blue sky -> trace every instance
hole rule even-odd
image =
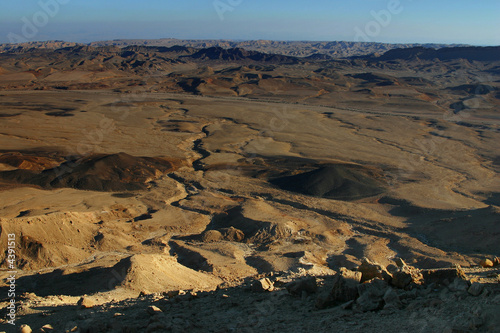
[[[452,0],[319,0],[312,1],[298,0],[151,0],[143,1],[121,0],[2,0],[0,4],[0,44],[11,41],[58,40],[85,42],[123,38],[172,38],[199,39],[263,39],[286,40],[363,40],[380,42],[427,43],[464,43],[478,45],[500,45],[500,0],[483,0],[479,2]]]

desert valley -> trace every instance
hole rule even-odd
[[[273,44],[201,45],[183,41],[153,45],[142,42],[52,43],[0,46],[0,277],[0,320],[9,331],[9,277],[15,266],[16,325],[37,332],[345,332],[500,332],[500,287],[500,177],[500,47],[431,46],[335,45],[335,51],[319,51],[331,46]],[[15,265],[8,266],[10,235],[15,235]]]

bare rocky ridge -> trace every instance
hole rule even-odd
[[[346,58],[354,56],[359,56],[377,53],[381,54],[392,49],[411,48],[421,46],[431,48],[439,48],[451,46],[443,44],[392,44],[371,42],[323,41],[276,41],[268,40],[246,41],[218,40],[190,40],[168,39],[160,39],[156,40],[120,40],[106,41],[91,43],[92,46],[112,46],[124,47],[132,45],[163,46],[167,46],[179,45],[188,47],[199,48],[219,47],[227,49],[234,48],[241,48],[253,51],[299,57],[307,57],[315,55],[325,55],[335,58]]]
[[[328,58],[347,58],[357,56],[362,56],[372,54],[382,54],[393,49],[401,49],[418,47],[433,48],[437,49],[447,47],[464,46],[466,45],[428,44],[392,44],[371,42],[321,41],[275,41],[267,40],[245,41],[221,40],[186,40],[167,38],[168,39],[145,40],[118,40],[94,42],[89,44],[73,43],[59,41],[33,42],[17,44],[0,44],[0,51],[11,51],[20,48],[41,48],[54,49],[82,45],[87,45],[96,47],[111,46],[122,48],[133,46],[148,46],[171,47],[180,46],[190,48],[219,48],[228,49],[241,48],[250,51],[256,51],[266,53],[297,57],[312,57],[325,59],[324,56]]]

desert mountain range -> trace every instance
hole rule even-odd
[[[401,49],[418,47],[431,48],[437,49],[446,47],[467,46],[459,44],[450,45],[446,44],[394,44],[370,42],[350,42],[340,41],[329,42],[289,41],[255,40],[245,41],[223,40],[185,40],[170,38],[150,40],[136,39],[134,40],[122,39],[107,41],[92,42],[87,44],[71,43],[59,41],[37,42],[33,42],[18,44],[6,44],[0,45],[0,50],[9,50],[14,49],[20,46],[25,47],[48,48],[53,49],[81,45],[87,45],[96,47],[109,46],[115,46],[121,48],[132,46],[149,46],[166,47],[181,46],[200,49],[205,48],[218,47],[226,49],[242,48],[249,51],[258,51],[264,53],[277,54],[300,57],[306,57],[314,55],[325,55],[335,58],[346,58],[354,56],[362,56],[372,54],[381,54],[393,49]]]

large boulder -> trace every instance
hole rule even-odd
[[[494,266],[494,262],[489,259],[486,258],[480,261],[480,265],[484,268],[489,268]]]
[[[355,310],[363,312],[378,310],[383,308],[384,304],[384,296],[390,287],[389,287],[387,282],[378,278],[376,278],[357,286],[359,296],[356,300],[354,307]]]
[[[499,257],[495,257],[493,261],[493,266],[495,266],[495,267],[500,265],[500,259]]]
[[[315,277],[307,277],[309,278],[305,278],[294,281],[291,282],[286,285],[286,288],[290,294],[298,296],[301,296],[305,291],[308,295],[309,294],[315,293],[317,290],[317,282]]]
[[[476,282],[474,282],[468,289],[468,293],[474,296],[478,296],[482,293],[484,289],[484,285],[480,283]]]
[[[377,263],[373,262],[366,258],[363,258],[361,265],[359,266],[357,270],[362,273],[361,282],[365,282],[370,280],[376,278],[384,280],[388,283],[392,277],[390,273],[386,269],[386,268]]]
[[[252,285],[252,290],[256,292],[260,292],[273,291],[274,289],[274,285],[272,281],[268,278],[264,278],[254,282]]]
[[[224,237],[223,236],[221,232],[217,230],[208,230],[202,233],[202,241],[207,243],[216,242],[222,241]]]
[[[402,289],[406,289],[412,285],[418,285],[423,283],[423,277],[420,270],[408,265],[401,259],[396,259],[396,267],[391,270],[392,278],[390,282],[392,286]]]
[[[319,296],[316,301],[316,307],[321,309],[330,306],[344,303],[355,300],[358,296],[358,285],[360,284],[362,273],[357,271],[352,271],[342,267],[338,273],[334,277],[333,286],[330,292]]]
[[[446,286],[450,285],[457,278],[465,280],[465,274],[463,270],[462,270],[460,266],[457,266],[452,268],[438,269],[430,269],[421,271],[425,284],[429,284],[434,283],[437,285]]]
[[[386,291],[383,297],[383,300],[385,304],[384,307],[385,310],[394,310],[399,309],[402,307],[402,303],[397,293],[394,289],[389,287]]]

